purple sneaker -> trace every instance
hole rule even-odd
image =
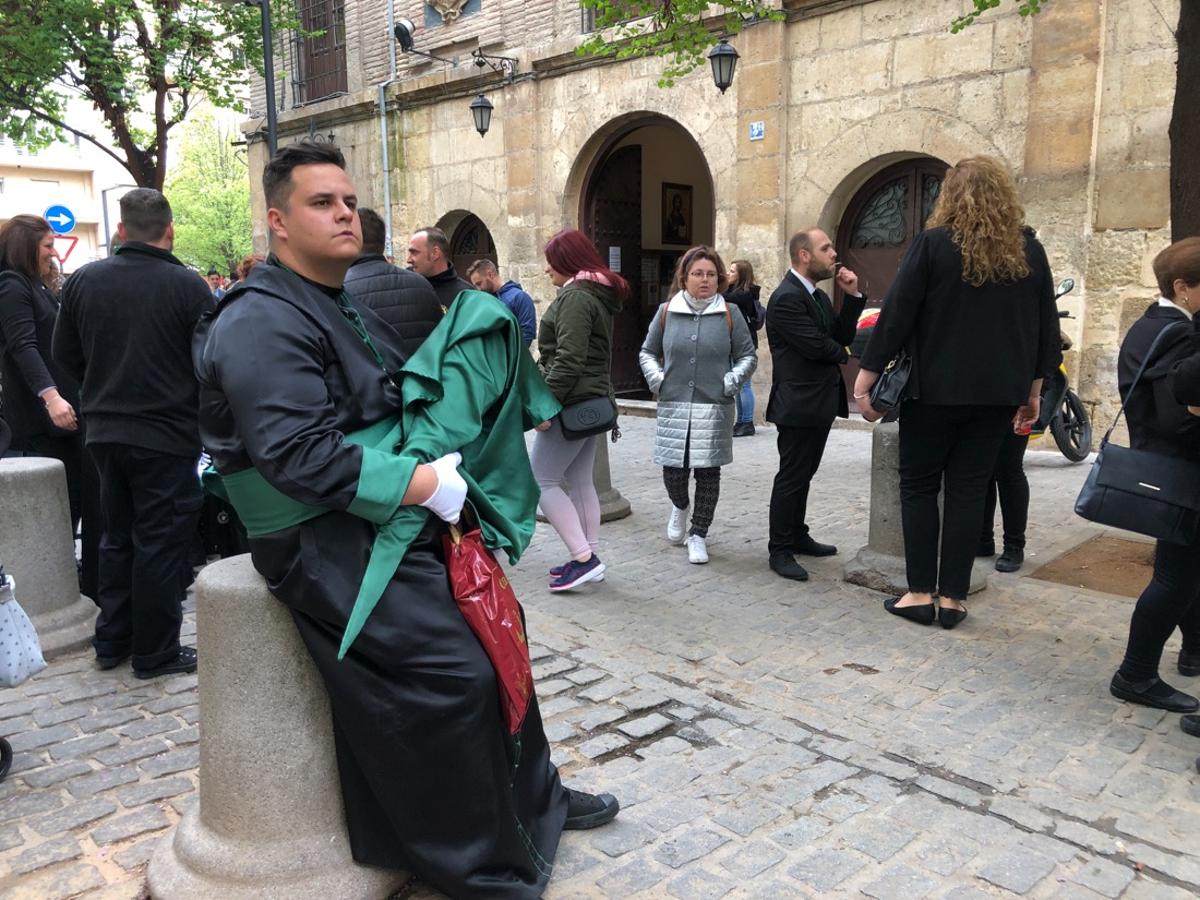
[[[550,582],[549,589],[553,592],[569,590],[588,582],[602,580],[605,566],[594,552],[586,562],[569,561],[563,568],[559,576]]]
[[[566,569],[566,564],[551,567],[548,571],[548,574],[554,579],[558,579]],[[592,580],[597,582],[601,582],[605,580],[605,576],[602,572],[598,577]]]

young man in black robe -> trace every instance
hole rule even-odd
[[[517,735],[510,737],[502,716],[496,677],[488,657],[460,613],[449,587],[441,541],[446,521],[456,521],[467,489],[457,471],[458,453],[416,467],[406,487],[364,477],[367,450],[343,438],[396,415],[402,401],[395,374],[405,361],[396,334],[368,310],[355,310],[342,288],[345,273],[361,250],[355,194],[339,150],[328,145],[302,143],[279,150],[263,174],[273,255],[222,301],[215,316],[197,330],[195,357],[200,382],[202,439],[223,479],[258,476],[288,499],[332,511],[251,539],[252,559],[274,595],[287,605],[328,689],[350,841],[357,862],[412,871],[454,898],[535,898],[546,888],[562,829],[601,825],[617,814],[616,799],[563,789],[553,766],[535,698]],[[343,659],[337,656],[377,530],[364,508],[378,509],[387,493],[393,505],[423,505],[433,511]]]

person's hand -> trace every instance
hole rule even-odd
[[[1040,394],[1030,397],[1026,404],[1018,408],[1013,421],[1013,429],[1015,434],[1029,434],[1034,424],[1039,420],[1041,400]]]
[[[837,271],[835,275],[835,280],[845,293],[853,295],[857,295],[859,291],[858,285],[859,281],[858,275],[843,264]]]
[[[69,402],[62,398],[58,391],[54,390],[43,396],[47,412],[53,424],[58,428],[65,431],[77,431],[78,423],[75,411]]]
[[[458,523],[468,490],[466,483],[457,470],[462,460],[461,453],[455,452],[446,455],[428,464],[437,476],[437,485],[431,496],[418,505],[429,509],[442,520],[450,524]]]
[[[856,398],[860,413],[865,420],[869,422],[873,422],[877,421],[883,417],[884,413],[875,409],[871,404],[869,394],[866,396]]]
[[[535,430],[539,432],[544,432],[548,430],[551,426],[551,420],[547,420],[535,426]]]

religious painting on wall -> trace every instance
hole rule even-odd
[[[662,183],[662,244],[688,245],[692,244],[693,206],[692,186],[672,183]]]

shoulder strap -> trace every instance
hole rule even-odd
[[[660,331],[665,335],[665,327],[667,315],[667,307],[670,301],[664,302],[660,308],[659,322],[660,326]]]
[[[725,315],[727,322],[727,326],[730,338],[732,339],[733,332],[732,317],[727,303],[725,307]]]
[[[1166,336],[1170,332],[1179,325],[1189,325],[1189,322],[1177,321],[1162,329],[1152,343],[1130,386],[1122,400],[1121,405],[1112,423],[1106,432],[1101,442],[1101,448],[1105,445],[1123,413],[1129,398],[1133,393],[1153,357],[1155,352]]]

